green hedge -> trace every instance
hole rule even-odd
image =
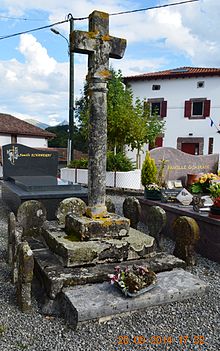
[[[135,168],[134,164],[133,163],[124,153],[120,152],[114,155],[114,153],[112,152],[108,152],[107,155],[107,168],[106,166],[107,171],[125,171],[123,172],[134,170]],[[72,160],[68,166],[68,168],[88,169],[88,159],[82,159],[78,160]]]

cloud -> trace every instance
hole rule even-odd
[[[115,69],[122,69],[123,75],[134,75],[173,67],[174,63],[182,61],[189,66],[207,66],[219,67],[220,47],[220,24],[219,20],[220,0],[200,0],[199,2],[183,5],[110,17],[110,35],[127,38],[127,48],[123,60],[110,60]],[[69,90],[69,62],[60,62],[59,49],[55,52],[54,47],[59,45],[49,37],[47,32],[43,32],[40,36],[33,34],[26,34],[21,36],[17,45],[17,53],[9,60],[0,60],[0,80],[5,83],[0,85],[1,103],[0,108],[2,112],[17,112],[25,116],[34,117],[40,121],[61,121],[68,118]],[[79,1],[67,0],[63,1],[53,0],[1,0],[1,10],[7,15],[49,19],[49,23],[63,20],[68,13],[72,13],[76,17],[85,17],[95,9],[111,13],[146,7],[150,5],[144,0],[135,1],[103,0],[83,0]],[[79,92],[83,87],[87,70],[87,55],[75,55],[75,95],[79,97]],[[75,29],[82,29],[87,30],[89,21],[74,21]],[[69,23],[57,27],[67,38],[69,33]],[[32,22],[31,27],[37,27],[39,22]],[[163,3],[173,3],[173,0],[164,0]],[[154,1],[155,5],[162,2]],[[11,22],[7,24],[12,26]]]
[[[68,108],[68,63],[59,63],[53,58],[49,57],[47,51],[36,39],[33,35],[27,34],[21,36],[18,49],[24,59],[24,64],[15,59],[0,62],[0,79],[5,83],[0,85],[1,103],[1,112],[6,112],[10,113],[10,111],[5,111],[4,106],[8,106],[8,109],[15,109],[12,105],[17,106],[17,110],[24,113],[24,119],[28,115],[37,117],[38,120],[43,122],[49,117],[55,113],[60,116],[60,120],[65,119]],[[13,105],[11,102],[13,98]]]

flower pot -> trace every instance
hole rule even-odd
[[[156,200],[161,200],[161,191],[159,190],[151,190],[145,189],[144,193],[144,197],[147,199]]]

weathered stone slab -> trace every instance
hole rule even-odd
[[[94,219],[89,217],[83,216],[79,216],[75,214],[68,214],[66,217],[65,226],[65,230],[68,235],[76,237],[80,240],[93,240],[107,238],[111,238],[120,239],[125,236],[126,236],[129,230],[130,225],[130,221],[126,218],[113,213],[112,213],[107,217],[98,219]]]
[[[120,240],[116,239],[108,239],[84,241],[73,241],[74,237],[68,235],[60,228],[48,222],[48,226],[44,228],[43,233],[46,242],[51,250],[63,258],[63,264],[68,267],[74,267],[78,266],[109,262],[115,262],[143,258],[147,256],[150,252],[154,251],[154,238],[147,235],[132,228],[130,228],[128,236],[124,237]]]
[[[145,309],[152,306],[179,301],[201,295],[206,292],[208,288],[205,283],[190,273],[180,269],[179,269],[168,272],[157,273],[158,284],[152,290],[134,298],[128,298],[123,296],[122,293],[113,286],[106,282],[101,284],[93,284],[82,286],[78,286],[65,289],[61,295],[61,300],[60,302],[63,309],[63,315],[67,322],[74,328],[76,328],[78,322],[116,315],[125,312],[129,312],[141,309]]]
[[[50,299],[55,299],[56,297],[61,291],[63,287],[88,284],[89,283],[100,283],[109,280],[108,275],[114,272],[115,266],[119,265],[123,269],[132,265],[140,265],[148,267],[156,273],[173,269],[174,268],[185,268],[187,263],[171,255],[162,252],[158,253],[155,252],[150,254],[147,258],[143,259],[135,260],[124,262],[119,262],[81,267],[63,267],[57,257],[50,250],[45,248],[44,250],[34,250],[35,270],[40,279],[44,283],[44,287]]]

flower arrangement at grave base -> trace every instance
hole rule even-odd
[[[122,269],[118,266],[115,267],[115,274],[109,274],[108,276],[110,279],[111,284],[113,284],[123,292],[127,296],[134,296],[147,291],[154,287],[156,283],[157,278],[155,273],[151,270],[143,266],[133,265],[133,266]]]
[[[193,194],[200,194],[198,193],[205,194],[210,194],[210,188],[213,184],[213,181],[218,180],[220,180],[220,178],[217,174],[211,173],[205,173],[207,174],[202,174],[196,182],[191,185],[190,190]]]
[[[214,183],[210,186],[210,193],[213,200],[213,204],[210,208],[210,211],[209,216],[218,219],[220,219],[220,183],[218,182]]]

